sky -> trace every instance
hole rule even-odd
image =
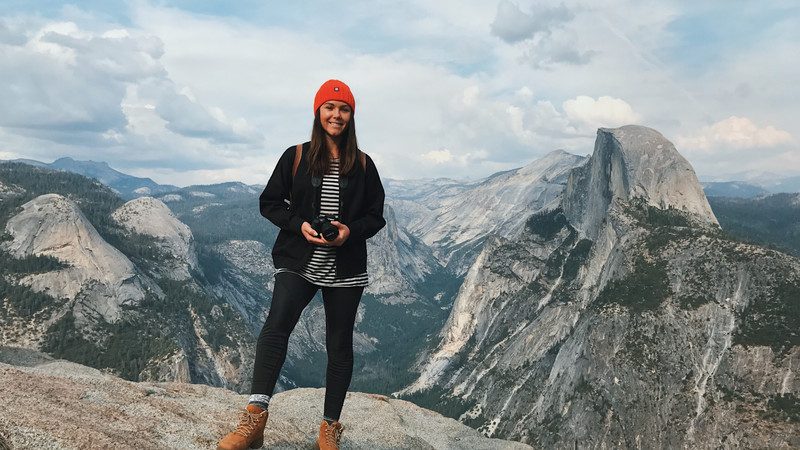
[[[265,184],[283,150],[310,138],[313,97],[320,84],[330,78],[346,81],[355,95],[358,145],[374,159],[382,177],[401,179],[440,177],[474,179],[525,165],[558,148],[579,155],[591,154],[598,128],[637,124],[661,131],[704,179],[725,179],[741,172],[770,172],[780,175],[800,175],[800,63],[800,3],[793,1],[655,1],[651,0],[493,1],[320,2],[220,1],[99,1],[69,2],[13,0],[0,3],[0,159],[28,158],[49,162],[61,157],[107,162],[119,171],[181,186],[229,181]]]

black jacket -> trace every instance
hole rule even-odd
[[[295,146],[289,147],[280,158],[259,200],[261,214],[281,229],[272,250],[273,261],[276,268],[285,268],[296,271],[301,270],[311,255],[314,246],[303,237],[301,227],[303,222],[311,222],[319,213],[321,182],[313,187],[307,157],[310,141],[303,144],[303,155],[293,179],[292,172],[296,150]],[[365,171],[358,158],[354,168],[349,175],[340,177],[340,222],[350,227],[350,237],[337,249],[336,262],[336,277],[349,277],[365,272],[367,261],[366,240],[376,234],[386,223],[383,217],[384,191],[376,167],[367,154]]]

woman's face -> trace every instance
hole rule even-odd
[[[331,100],[324,103],[320,108],[320,121],[323,128],[331,137],[337,137],[342,134],[350,121],[352,116],[352,108],[345,102],[335,100]]]

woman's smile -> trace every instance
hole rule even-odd
[[[352,116],[352,108],[345,102],[334,100],[329,100],[320,107],[320,121],[327,134],[335,137],[341,135],[346,128]]]

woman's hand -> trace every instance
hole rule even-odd
[[[337,238],[334,240],[329,242],[329,245],[334,246],[341,246],[349,238],[350,234],[350,230],[348,226],[341,223],[337,221],[331,221],[331,224],[337,227],[339,231]]]
[[[332,241],[328,241],[318,234],[308,222],[304,222],[301,227],[301,231],[308,242],[316,245],[327,246],[341,246],[349,238],[350,232],[349,227],[337,221],[331,221],[331,224],[338,228],[338,236]]]
[[[329,245],[328,241],[324,240],[313,228],[308,222],[303,222],[301,228],[301,232],[308,242],[317,245]]]

